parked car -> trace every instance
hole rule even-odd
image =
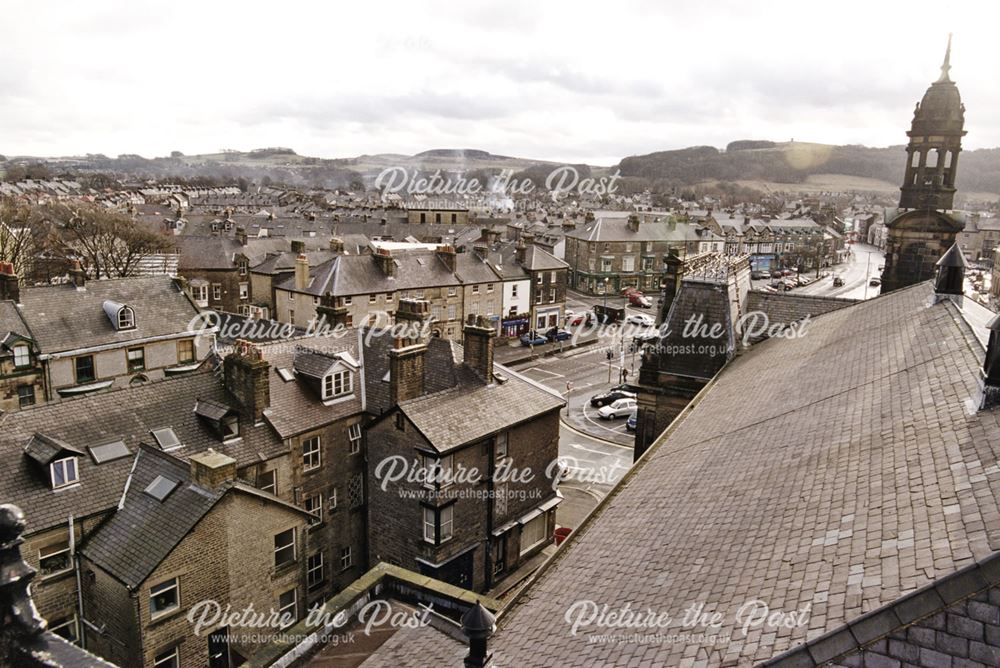
[[[575,326],[592,323],[594,319],[594,314],[588,311],[588,312],[570,314],[567,319],[567,326]]]
[[[629,303],[633,306],[644,308],[652,308],[652,301],[640,292],[634,291],[627,295]]]
[[[553,327],[545,333],[548,341],[563,341],[572,338],[572,334],[566,330]]]
[[[652,327],[655,323],[653,318],[644,314],[631,314],[626,319],[626,324],[634,324],[643,327]]]
[[[751,273],[751,280],[762,280],[768,277],[767,273],[759,270],[753,270]]]
[[[654,342],[660,338],[660,331],[657,329],[647,329],[633,336],[633,341],[640,344]]]
[[[608,405],[604,406],[598,410],[598,415],[602,418],[608,420],[626,417],[636,410],[637,406],[637,402],[635,398],[621,398]]]
[[[519,337],[521,344],[525,346],[540,345],[547,343],[548,339],[534,330],[532,330]]]
[[[881,281],[879,277],[872,277],[869,282],[870,287],[871,286],[879,286],[881,285]]]
[[[632,432],[636,431],[637,417],[637,410],[631,413],[627,421],[625,426],[627,431]]]
[[[778,279],[782,278],[782,272],[778,270],[774,270],[776,271],[772,271],[770,275],[772,279]]]
[[[833,286],[836,287],[840,287],[844,286],[844,279],[840,276],[834,276],[833,282]]]
[[[603,407],[622,399],[630,398],[634,399],[636,395],[632,392],[625,389],[621,385],[615,387],[608,391],[591,397],[590,402],[591,406],[596,407]]]

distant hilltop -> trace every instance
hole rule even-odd
[[[146,158],[131,153],[113,158],[100,154],[73,157],[47,158],[8,155],[9,162],[0,161],[0,172],[35,163],[45,163],[53,174],[78,171],[96,171],[147,178],[212,178],[231,181],[241,177],[259,183],[263,179],[287,185],[354,189],[372,184],[376,176],[385,169],[403,167],[411,173],[463,173],[486,179],[507,169],[519,177],[542,178],[559,162],[500,155],[482,149],[460,148],[437,148],[410,155],[385,153],[333,159],[304,156],[287,147],[269,147],[243,151],[225,149],[213,154],[186,155],[176,150],[168,157]],[[884,148],[742,138],[728,143],[725,148],[697,146],[624,157],[616,166],[575,165],[584,176],[606,176],[617,169],[632,187],[650,187],[657,190],[709,182],[739,182],[756,187],[782,188],[782,184],[836,183],[831,189],[876,190],[886,193],[897,193],[903,177],[905,153],[902,145]],[[1000,148],[962,151],[962,168],[957,175],[959,195],[976,193],[1000,195]]]

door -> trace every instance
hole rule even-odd
[[[209,668],[230,668],[232,664],[231,662],[228,639],[229,631],[228,627],[217,630],[208,637]]]

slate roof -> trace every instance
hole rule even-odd
[[[198,313],[197,309],[169,276],[152,276],[88,281],[83,292],[70,285],[21,288],[21,314],[31,331],[42,353],[50,354],[109,344],[125,344],[132,341],[187,332],[190,322]],[[117,331],[102,307],[106,299],[131,306],[135,313],[135,329]]]
[[[667,326],[659,329],[667,335],[661,335],[658,344],[662,349],[658,352],[658,368],[669,373],[705,379],[713,377],[732,355],[736,347],[728,293],[725,285],[714,282],[707,282],[685,279],[671,306],[665,322]],[[688,329],[687,322],[700,317],[701,328],[692,333]],[[721,336],[712,335],[712,329],[723,332]]]
[[[771,324],[783,323],[788,324],[800,321],[807,317],[813,318],[822,314],[850,306],[859,300],[798,294],[780,293],[768,293],[760,291],[749,291],[744,314],[759,312],[767,315],[767,322]],[[766,337],[766,331],[752,337],[753,343]],[[761,323],[751,322],[748,317],[747,326],[759,328]]]
[[[557,258],[538,246],[531,244],[525,250],[525,258],[523,266],[530,271],[545,271],[565,269],[569,266],[567,263]]]
[[[226,487],[212,492],[191,483],[189,476],[189,465],[152,447],[143,445],[135,455],[133,463],[134,467],[122,507],[88,539],[81,549],[84,555],[128,587],[134,588],[140,585],[225,493]],[[177,483],[172,492],[161,502],[144,491],[159,475]],[[121,495],[124,484],[118,490]]]
[[[236,405],[212,372],[202,371],[143,385],[45,404],[0,416],[0,455],[5,463],[0,469],[0,498],[14,499],[31,513],[30,533],[64,522],[70,514],[80,518],[106,510],[117,504],[125,477],[131,465],[131,458],[122,458],[96,466],[88,453],[77,460],[80,484],[56,491],[52,490],[47,471],[25,454],[23,448],[37,431],[80,450],[120,439],[134,453],[141,442],[153,443],[152,430],[171,426],[182,444],[170,454],[183,458],[212,448],[236,459],[239,466],[273,458],[287,451],[282,441],[269,425],[254,426],[241,419],[241,439],[224,445],[206,421],[193,412],[198,398],[232,406]]]
[[[639,224],[637,231],[633,231],[629,226],[627,212],[619,214],[599,214],[595,221],[566,232],[565,236],[589,242],[652,241],[695,242],[704,238],[697,231],[705,229],[696,224],[666,220],[669,216],[664,214],[659,222],[647,219]]]
[[[0,301],[0,340],[4,339],[8,333],[12,333],[22,337],[31,339],[33,338],[25,322],[13,301]]]
[[[310,337],[299,342],[291,341],[259,345],[263,358],[271,364],[269,381],[270,395],[270,406],[265,412],[265,419],[284,439],[349,416],[362,413],[364,406],[361,374],[368,374],[368,369],[355,372],[353,399],[324,405],[317,392],[298,376],[287,382],[278,373],[279,368],[292,371],[296,345],[300,343],[314,350],[321,350],[331,355],[340,352],[347,352],[356,360],[360,360],[359,345],[360,330],[352,331],[342,338],[324,338]],[[332,364],[331,357],[322,357]]]
[[[462,445],[484,438],[505,428],[562,407],[566,402],[556,393],[504,367],[497,367],[495,372],[504,378],[505,382],[497,382],[487,385],[471,370],[463,366],[458,369],[458,384],[453,388],[400,403],[399,408],[439,452],[446,452]]]
[[[184,235],[176,238],[179,253],[178,270],[182,272],[186,270],[236,270],[235,255],[243,251],[243,246],[237,241],[233,239],[215,236],[202,236]]]
[[[591,665],[747,666],[765,660],[1000,550],[1000,411],[977,411],[983,346],[956,306],[948,300],[933,305],[930,283],[923,283],[818,317],[802,338],[767,340],[731,361],[683,417],[671,427],[505,611],[493,643],[497,664],[526,666]],[[586,625],[573,637],[564,615],[579,600],[673,615],[675,622],[662,632],[676,632],[683,612],[696,602],[724,615],[718,644],[703,644],[696,639],[672,643],[589,643],[588,635],[618,632]],[[737,609],[752,598],[764,601],[773,610],[794,611],[810,605],[806,625],[788,629],[752,629],[746,636],[734,621]]]
[[[374,257],[370,255],[349,255],[339,256],[311,270],[312,280],[303,293],[319,296],[326,294],[344,296],[436,287],[457,286],[461,283],[434,251],[408,251],[393,254],[393,259],[396,263],[394,275],[390,277],[383,272]],[[275,286],[283,290],[295,290],[294,276]]]
[[[265,260],[251,268],[251,272],[256,274],[273,275],[289,272],[294,272],[297,258],[299,254],[288,251],[269,255]],[[330,260],[336,254],[331,251],[307,251],[305,254],[309,262],[309,267],[314,267]]]
[[[469,652],[468,645],[428,624],[416,628],[408,627],[396,629],[389,638],[360,664],[360,668],[426,668],[430,666],[461,666],[464,658]],[[312,665],[317,668],[323,664],[318,658]],[[394,608],[400,604],[393,602]]]

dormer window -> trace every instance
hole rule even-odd
[[[208,422],[214,429],[223,441],[227,441],[239,438],[240,434],[239,421],[239,416],[237,412],[228,406],[210,400],[198,399],[196,402],[194,412]]]
[[[53,461],[50,465],[52,488],[57,489],[79,482],[76,457],[69,457]]]
[[[131,329],[135,327],[135,317],[133,309],[129,307],[123,307],[118,313],[118,329],[120,330]]]
[[[102,306],[105,313],[116,330],[127,330],[135,328],[135,314],[133,309],[127,305],[109,300],[105,300]]]
[[[323,388],[323,400],[351,394],[353,390],[353,381],[352,374],[346,370],[331,373],[324,377]]]
[[[16,345],[13,349],[13,359],[15,368],[23,368],[31,366],[30,351],[28,345]]]

